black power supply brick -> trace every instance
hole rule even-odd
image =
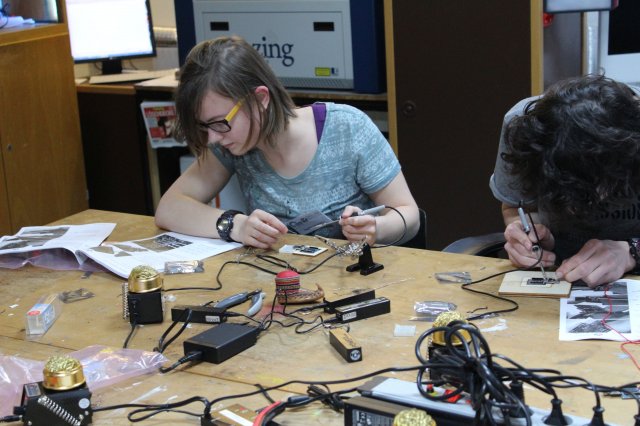
[[[204,361],[219,364],[254,345],[257,341],[257,337],[259,332],[258,328],[246,325],[229,323],[225,322],[193,337],[183,342],[185,356],[190,353],[195,352],[202,352],[201,360]]]

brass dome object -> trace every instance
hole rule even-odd
[[[80,386],[85,383],[85,379],[81,363],[77,360],[68,356],[52,356],[47,362],[43,370],[43,385],[46,389],[60,391],[73,389]]]
[[[414,408],[403,410],[395,415],[393,422],[393,426],[435,426],[437,425],[435,421],[431,416],[424,411]]]
[[[434,327],[445,327],[454,321],[460,321],[465,323],[469,323],[459,312],[453,311],[451,312],[444,312],[438,315],[433,324]],[[438,331],[433,333],[431,337],[434,344],[445,346],[446,344],[444,331]],[[459,334],[463,336],[467,342],[471,340],[470,334],[464,330],[460,330]],[[457,346],[462,344],[458,337],[453,336],[452,343]]]
[[[150,266],[144,265],[140,265],[133,268],[130,273],[128,279],[128,283],[129,291],[135,293],[146,293],[162,289],[163,284],[163,280],[159,273],[155,269]]]

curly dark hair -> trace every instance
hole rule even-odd
[[[524,114],[513,119],[505,129],[505,142],[508,150],[500,155],[507,162],[509,173],[517,177],[526,195],[538,198],[539,207],[554,217],[584,222],[604,210],[607,206],[620,205],[640,192],[640,101],[628,86],[600,75],[589,75],[559,82],[549,88],[543,96],[526,105]]]

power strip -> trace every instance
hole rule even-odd
[[[456,403],[449,403],[429,400],[420,394],[415,383],[387,377],[376,377],[357,389],[361,394],[369,399],[421,409],[430,414],[439,426],[455,426],[474,425],[475,412],[469,404],[462,400]],[[353,425],[357,423],[347,422],[347,410],[352,418],[354,409],[363,418],[370,417],[375,420],[379,416],[389,412],[379,407],[388,407],[385,405],[377,406],[374,401],[367,401],[367,404],[354,404],[355,408],[345,410],[345,425]],[[531,425],[544,425],[544,420],[549,414],[549,410],[543,410],[533,407],[529,407],[531,412]],[[572,415],[564,413],[568,425],[590,425],[591,419]],[[526,418],[509,418],[509,425],[522,426],[526,425]],[[495,416],[496,424],[501,425],[508,424],[503,420],[501,412],[496,411]],[[610,426],[615,426],[611,423],[606,424]]]

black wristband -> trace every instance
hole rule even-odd
[[[628,273],[638,275],[640,274],[640,238],[631,238],[626,241],[629,245],[629,252],[635,262],[635,267]]]
[[[230,235],[234,225],[233,220],[235,215],[243,213],[236,210],[226,210],[218,219],[216,225],[217,231],[221,239],[222,239],[228,242],[235,242]]]

